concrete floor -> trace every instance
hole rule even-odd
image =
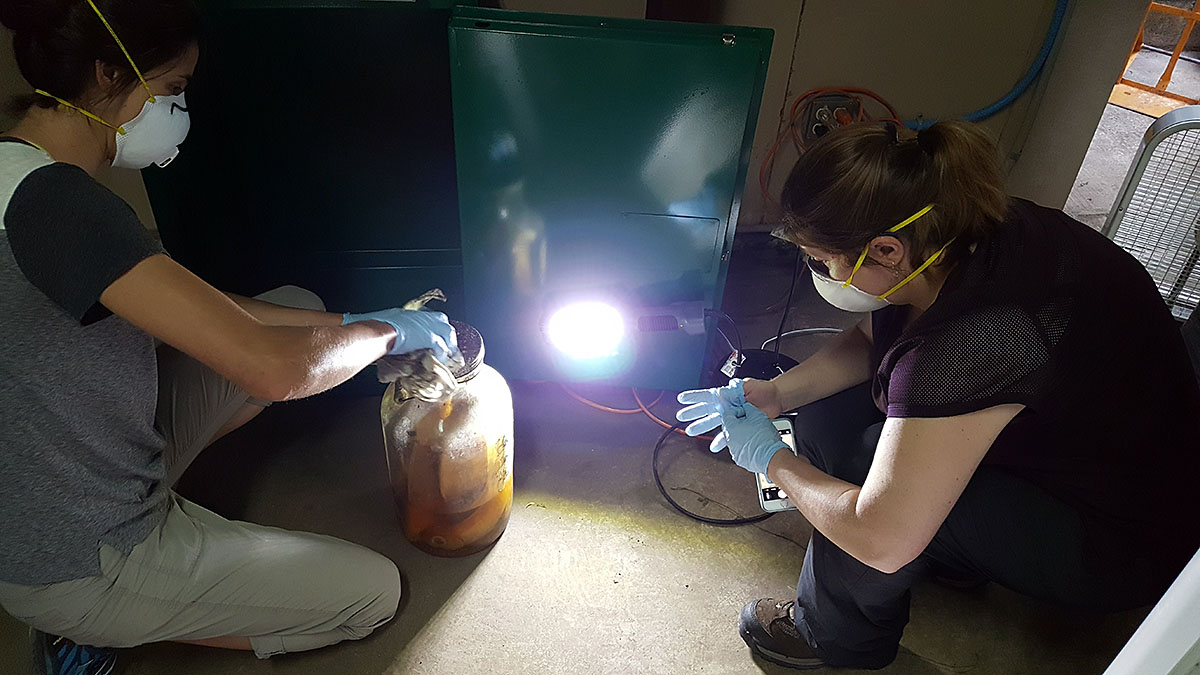
[[[1200,97],[1200,65],[1184,59],[1200,57],[1200,51],[1184,51],[1173,72],[1167,91],[1194,99]],[[1170,56],[1147,50],[1141,50],[1127,69],[1124,76],[1128,79],[1155,86],[1170,61]]]
[[[1094,228],[1100,229],[1104,224],[1139,148],[1143,135],[1155,119],[1151,117],[1109,103],[1104,112],[1063,211]],[[1124,74],[1126,78],[1149,84],[1156,84],[1169,60],[1168,56],[1142,50]],[[1200,97],[1200,64],[1179,60],[1167,91],[1191,97]],[[1198,52],[1187,52],[1191,56],[1199,56]]]
[[[764,596],[790,597],[811,528],[796,512],[781,514],[757,526],[723,529],[695,523],[671,510],[656,491],[650,475],[650,453],[661,429],[643,416],[616,417],[581,406],[552,384],[513,383],[516,403],[516,499],[510,528],[493,549],[466,559],[449,560],[426,556],[403,541],[391,502],[379,429],[378,396],[329,395],[274,407],[249,426],[209,448],[185,478],[182,493],[228,517],[338,536],[377,549],[395,560],[404,574],[405,596],[398,618],[369,638],[317,652],[258,661],[249,655],[178,645],[152,645],[123,652],[128,675],[490,673],[773,673],[785,671],[753,659],[735,631],[739,610],[747,601]],[[897,661],[883,672],[909,675],[1049,673],[1100,673],[1145,615],[1143,610],[1111,616],[1084,615],[1041,605],[992,585],[970,594],[925,584],[914,591],[911,618]],[[750,475],[694,441],[678,438],[666,445],[662,463],[665,482],[679,501],[711,516],[758,511]],[[786,292],[792,254],[748,236],[735,252],[727,309],[742,316]],[[0,614],[0,674],[28,673],[26,629]],[[802,278],[790,326],[847,325],[851,318],[823,304]],[[769,314],[740,320],[747,342],[773,335],[778,315]],[[622,408],[633,404],[627,391],[592,388],[581,392]],[[784,349],[800,358],[824,337],[789,340]],[[667,396],[657,408],[665,418],[676,409]]]
[[[1146,129],[1154,122],[1154,118],[1108,103],[1063,210],[1076,219],[1097,229],[1103,226],[1116,199],[1130,166],[1133,162]]]

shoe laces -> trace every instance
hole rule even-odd
[[[777,627],[790,636],[796,637],[800,636],[795,623],[794,613],[795,601],[788,601],[786,602],[776,603],[776,609],[782,612],[771,621],[771,628]]]
[[[56,675],[109,675],[113,670],[116,659],[111,652],[92,647],[77,644],[59,635],[49,645],[56,650],[55,659],[58,663]]]

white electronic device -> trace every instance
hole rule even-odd
[[[791,510],[795,510],[786,493],[776,485],[764,474],[756,474],[760,505],[765,512],[775,512]],[[772,420],[773,424],[788,447],[793,454],[797,453],[795,441],[793,424],[789,418],[783,417]]]

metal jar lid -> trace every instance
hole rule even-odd
[[[485,349],[483,339],[479,331],[469,324],[457,321],[451,320],[451,324],[455,330],[458,346],[464,361],[464,365],[456,369],[452,373],[456,380],[461,383],[473,379],[484,360]]]

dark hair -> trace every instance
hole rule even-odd
[[[940,264],[960,258],[971,244],[979,241],[1006,216],[1008,201],[994,143],[979,127],[965,122],[944,120],[916,134],[889,123],[851,125],[826,134],[800,157],[786,182],[782,196],[785,235],[795,243],[824,249],[855,260],[871,240],[932,202],[934,208],[917,221],[894,234],[912,250],[910,264],[920,264],[916,257],[929,255],[954,240]]]
[[[102,21],[86,0],[4,0],[0,6],[0,22],[13,32],[13,47],[19,70],[31,86],[80,105],[95,83],[95,63],[99,61],[116,68],[118,73],[114,89],[106,93],[107,97],[115,96],[138,84],[137,75]],[[200,31],[200,13],[193,0],[93,0],[127,49],[138,68],[145,75],[179,58],[189,46],[198,40]],[[19,112],[33,106],[52,107],[58,104],[51,98],[31,94],[19,97],[14,106]]]

